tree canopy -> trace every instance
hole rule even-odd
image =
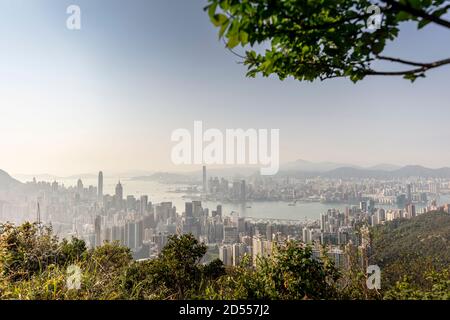
[[[369,291],[366,286],[366,270],[360,266],[358,255],[350,255],[352,261],[349,270],[338,270],[326,255],[320,258],[314,256],[311,248],[304,244],[292,241],[274,246],[271,256],[259,257],[254,267],[248,255],[244,256],[242,264],[235,267],[226,267],[217,259],[205,264],[201,261],[207,250],[206,246],[191,235],[172,236],[158,257],[144,261],[133,261],[130,249],[109,241],[93,249],[88,249],[82,239],[60,240],[50,228],[37,224],[26,223],[20,226],[8,224],[0,225],[0,299],[83,299],[98,300],[127,299],[283,299],[287,300],[310,299],[450,299],[450,283],[448,263],[442,268],[434,262],[430,266],[416,259],[405,261],[411,269],[390,281],[383,276],[381,292]],[[396,275],[401,268],[389,267],[390,256],[395,253],[381,245],[387,240],[398,237],[397,242],[405,242],[404,230],[411,228],[422,230],[429,220],[435,220],[435,216],[430,214],[412,224],[405,222],[384,226],[376,231],[375,248],[379,257],[388,257],[379,262],[384,274]],[[78,266],[81,272],[80,288],[73,289],[66,284],[71,275],[68,271],[72,265]],[[449,218],[441,214],[444,220]]]
[[[450,63],[450,58],[433,61],[412,61],[408,59],[383,55],[387,42],[395,40],[399,35],[399,24],[403,22],[415,22],[419,30],[432,23],[450,31],[450,20],[446,20],[446,15],[450,9],[450,1],[442,0],[264,0],[208,0],[208,4],[205,8],[209,15],[211,21],[219,30],[219,38],[223,39],[227,48],[240,57],[248,69],[247,76],[254,77],[258,74],[265,76],[276,75],[282,80],[289,77],[302,81],[322,80],[339,77],[347,77],[356,82],[368,76],[401,76],[412,81],[419,77],[424,77],[427,71]],[[384,62],[392,65],[392,69],[381,69],[375,66],[378,62]],[[232,49],[239,45],[246,49],[245,54],[240,54]]]

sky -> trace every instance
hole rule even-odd
[[[194,120],[201,120],[206,128],[241,128],[280,129],[280,159],[282,163],[300,159],[370,165],[379,163],[418,164],[434,167],[450,166],[450,129],[450,66],[428,72],[427,78],[411,83],[400,78],[372,77],[355,84],[346,79],[335,79],[322,82],[302,83],[289,79],[281,82],[275,77],[250,79],[245,77],[245,67],[237,63],[237,58],[224,48],[203,9],[207,0],[0,0],[0,168],[11,173],[31,174],[46,173],[65,175],[98,171],[121,172],[129,170],[169,171],[192,170],[190,166],[174,166],[170,157],[172,147],[171,134],[175,129],[186,128],[192,131]],[[429,26],[418,33],[414,25],[402,25],[399,40],[389,45],[385,54],[421,61],[429,61],[448,57],[450,52],[450,32],[441,27]],[[80,5],[82,29],[77,32],[66,29],[66,8],[72,4]]]

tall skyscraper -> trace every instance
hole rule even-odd
[[[101,216],[97,215],[95,218],[94,224],[95,238],[95,247],[100,246],[102,245],[101,232]]]
[[[186,202],[185,205],[185,216],[190,218],[193,217],[193,206],[192,202]]]
[[[406,195],[408,203],[411,203],[412,201],[412,188],[411,184],[407,184],[406,187]]]
[[[203,166],[203,193],[207,194],[207,181],[206,166]]]
[[[408,213],[410,218],[411,218],[416,216],[416,209],[415,205],[410,203],[410,205],[409,203],[407,207],[407,211]]]
[[[84,187],[83,184],[83,183],[81,179],[78,179],[77,184],[77,191],[81,196],[83,192]]]
[[[266,229],[266,238],[268,241],[272,241],[273,232],[273,228],[272,224],[268,223],[270,224],[267,224]]]
[[[103,173],[101,170],[98,175],[98,199],[100,203],[102,202],[103,198]]]
[[[148,196],[146,195],[142,195],[140,198],[140,214],[143,215],[147,212],[148,200]]]
[[[123,188],[120,182],[120,180],[116,186],[115,191],[115,196],[116,206],[119,210],[120,209],[122,208],[123,196]]]

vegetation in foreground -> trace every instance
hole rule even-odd
[[[396,277],[395,260],[377,258],[383,263],[382,267],[395,274],[388,279],[383,274],[383,279],[388,285],[377,291],[367,289],[365,272],[355,263],[349,271],[340,271],[327,259],[314,259],[311,248],[296,242],[290,242],[281,247],[276,247],[271,257],[260,258],[256,268],[249,268],[249,258],[245,257],[241,267],[225,268],[219,259],[203,265],[201,261],[206,252],[206,246],[195,239],[192,235],[172,236],[157,259],[138,262],[133,260],[130,250],[116,243],[106,243],[95,249],[88,249],[83,241],[75,238],[60,241],[53,233],[51,228],[29,223],[19,226],[4,223],[0,228],[0,299],[212,299],[411,299],[450,299],[450,272],[448,266],[431,262],[425,267],[416,260],[410,260],[416,279],[411,277],[411,272]],[[67,271],[68,266],[76,264],[81,270],[81,289],[68,289],[67,280],[70,275]],[[376,246],[383,242],[387,235],[392,236],[397,228],[389,224],[374,231]],[[391,256],[390,252],[386,251],[385,256]]]

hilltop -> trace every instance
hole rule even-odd
[[[0,169],[0,190],[8,190],[14,187],[20,186],[21,184],[22,183],[13,178],[6,172]]]

